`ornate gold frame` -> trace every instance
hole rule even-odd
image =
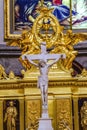
[[[14,30],[13,24],[14,24],[14,13],[12,8],[14,7],[13,2],[14,0],[4,0],[4,11],[5,13],[4,14],[5,14],[5,21],[4,21],[4,25],[5,25],[5,35],[4,36],[5,39],[15,39],[15,38],[19,38],[20,37],[20,32],[18,32]],[[11,3],[12,3],[12,6]],[[11,13],[12,12],[12,13]],[[10,15],[11,14],[11,15]]]
[[[5,27],[5,32],[4,30],[5,33],[4,38],[7,39],[12,39],[19,38],[21,36],[21,32],[19,31],[14,30],[14,10],[13,12],[14,2],[13,4],[14,0],[4,0],[4,9],[5,19],[4,23]],[[70,29],[72,29],[72,23],[71,25],[72,21],[72,0],[70,0]],[[85,33],[86,33],[86,30],[84,29],[80,29],[80,32]],[[79,32],[79,29],[74,29],[73,31],[76,33],[77,32]],[[11,12],[13,13],[10,13]]]
[[[14,11],[13,10],[14,6],[14,2],[13,4],[14,0],[4,0],[4,9],[5,19],[4,23],[5,27],[5,33],[4,38],[7,39],[12,39],[19,38],[21,36],[21,32],[19,31],[14,30]],[[70,29],[72,29],[71,23],[72,19],[71,17],[70,18]],[[71,7],[71,0],[70,1],[70,9]],[[71,16],[71,11],[70,12],[70,16]],[[10,13],[11,12],[13,13]]]

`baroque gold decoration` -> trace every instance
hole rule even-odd
[[[12,130],[16,130],[16,124],[17,126],[16,122],[17,116],[18,112],[17,114],[17,109],[14,105],[14,102],[13,101],[9,101],[9,105],[6,109],[4,119],[4,124],[6,121],[7,126],[6,124],[7,128],[7,130],[12,129]],[[6,129],[6,128],[5,127],[5,129]]]
[[[23,54],[27,53],[25,54],[39,53],[40,51],[40,44],[42,41],[46,41],[48,49],[50,47],[52,47],[53,43],[58,39],[58,35],[61,31],[59,23],[55,16],[52,13],[52,9],[49,9],[45,7],[44,7],[40,9],[40,14],[36,19],[34,22],[32,29],[28,31],[29,30],[24,30],[22,33],[21,38],[19,39],[14,40],[8,43],[8,45],[15,46],[20,46],[18,47],[22,48],[22,52]]]
[[[71,117],[70,108],[71,108],[70,103],[70,99],[60,99],[62,100],[57,99],[57,129],[60,130],[71,130],[71,123],[72,125],[71,121]]]
[[[37,130],[38,126],[38,122],[39,124],[38,120],[40,117],[40,101],[38,100],[30,100],[32,101],[27,101],[27,123],[28,121],[27,129],[30,130]]]
[[[79,34],[75,34],[71,31],[73,30],[67,30],[67,31],[64,35],[63,30],[60,34],[60,37],[58,39],[54,44],[54,50],[53,48],[52,53],[65,53],[66,55],[66,59],[61,61],[61,67],[64,71],[64,68],[66,70],[70,70],[68,69],[72,68],[72,63],[76,56],[78,52],[74,50],[74,45],[77,44],[79,43],[77,42],[85,41],[83,40],[87,39],[87,36],[85,34],[81,34],[77,33]]]
[[[83,67],[82,73],[77,75],[77,77],[82,78],[87,78],[87,70],[84,68]]]
[[[86,130],[87,128],[87,101],[84,101],[83,103],[83,107],[82,105],[80,112],[81,116],[81,124],[83,128],[83,130]]]
[[[8,75],[6,74],[5,69],[0,63],[0,80],[3,80],[1,79],[6,80],[19,79],[21,78],[16,76],[15,75],[13,71],[10,71]]]
[[[10,71],[9,75],[9,79],[14,79],[15,77],[14,72],[12,71]]]
[[[47,7],[43,7],[42,9],[41,7],[40,14],[36,19],[32,28],[33,30],[34,35],[36,40],[36,42],[40,44],[41,42],[46,41],[47,45],[47,48],[52,47],[53,43],[57,40],[58,36],[58,34],[59,34],[61,30],[60,31],[60,26],[58,21],[54,15],[52,14],[52,10],[54,9],[48,9]]]
[[[64,34],[63,31],[64,27],[59,25],[58,19],[52,14],[52,10],[54,9],[49,9],[46,7],[42,6],[40,9],[39,13],[41,13],[38,16],[35,20],[31,29],[32,30],[24,30],[22,33],[20,38],[18,39],[13,40],[9,42],[8,41],[8,45],[15,46],[19,46],[22,50],[22,54],[36,54],[40,53],[40,43],[44,41],[46,42],[47,50],[49,50],[49,53],[65,53],[66,55],[66,59],[60,61],[60,66],[63,71],[70,70],[72,67],[72,63],[76,56],[78,52],[74,50],[74,45],[79,43],[77,42],[79,42],[83,41],[87,39],[87,35],[85,34],[78,33],[76,34],[71,31],[73,30],[67,30],[66,34],[65,32]],[[30,70],[32,68],[30,63],[27,61],[25,61],[21,59],[20,60],[27,69]]]
[[[3,79],[7,79],[7,75],[5,71],[5,69],[0,63],[0,80]]]

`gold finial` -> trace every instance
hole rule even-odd
[[[41,0],[41,6],[45,5],[44,4],[44,0]]]
[[[15,77],[14,72],[12,71],[10,71],[9,75],[9,79],[14,79]]]

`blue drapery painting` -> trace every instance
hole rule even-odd
[[[41,5],[41,1],[37,0],[16,0],[15,3],[15,19],[16,27],[19,27],[21,24],[21,27],[26,26],[31,26],[33,22],[33,18],[34,20],[37,16],[38,15],[37,10]],[[48,0],[50,1],[44,0],[44,5],[48,7],[49,8],[54,8],[53,13],[57,18],[60,23],[66,20],[70,17],[70,8],[67,6],[62,4],[62,0],[55,0],[57,1]],[[77,12],[76,11],[72,11],[72,14],[75,15],[76,15]]]
[[[15,26],[16,24],[15,28],[18,29],[27,28],[32,26],[34,20],[38,15],[38,11],[37,11],[38,9],[41,5],[41,1],[39,0],[15,0]],[[60,23],[61,24],[68,27],[70,26],[70,6],[67,6],[67,2],[63,2],[66,0],[44,0],[44,5],[48,7],[49,8],[54,8],[53,13],[57,18]],[[86,0],[80,0],[80,2],[77,0],[72,0],[72,25],[74,28],[78,26],[78,24],[82,24],[83,26],[83,22],[86,21],[87,21],[87,17],[85,11],[87,11],[87,5]],[[84,8],[80,8],[80,12],[78,7],[81,7],[82,5],[82,3]],[[68,0],[69,2],[71,1],[69,0]]]
[[[16,22],[28,22],[28,17],[29,15],[33,15],[34,12],[35,12],[35,9],[38,3],[38,0],[16,0],[16,2],[15,2],[15,9],[16,11],[15,12],[17,13],[15,15],[16,16]],[[18,10],[16,10],[17,7],[18,7]],[[17,11],[19,11],[17,12]],[[18,14],[17,14],[18,13]]]

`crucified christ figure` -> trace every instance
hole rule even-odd
[[[49,68],[61,58],[65,58],[65,54],[48,54],[48,52],[46,50],[46,43],[44,42],[42,43],[41,44],[41,54],[31,55],[24,55],[22,56],[23,60],[24,58],[28,58],[26,59],[30,61],[29,62],[39,68],[40,73],[40,77],[39,75],[38,78],[37,87],[40,88],[41,92],[42,102],[42,108],[48,108],[48,76]],[[38,62],[37,64],[35,61],[36,59]],[[49,61],[49,60],[51,60],[50,64]]]

